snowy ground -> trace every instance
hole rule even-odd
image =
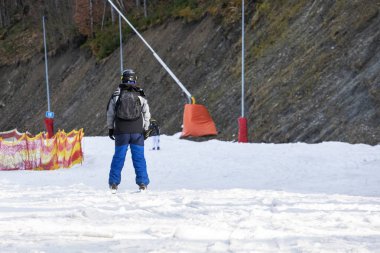
[[[151,180],[148,193],[137,193],[129,153],[119,192],[115,195],[109,194],[107,182],[110,162],[113,154],[113,142],[106,137],[85,137],[83,144],[85,157],[84,163],[72,168],[53,171],[0,171],[0,252],[191,252],[380,252],[380,146],[354,145],[333,142],[311,145],[299,143],[295,144],[241,144],[217,141],[197,142],[179,140],[177,136],[161,136],[162,151],[146,151],[148,170]]]

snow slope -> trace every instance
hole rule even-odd
[[[106,137],[85,137],[83,144],[85,159],[84,163],[73,168],[50,171],[1,171],[0,179],[0,252],[318,252],[380,252],[380,146],[354,145],[333,142],[317,144],[242,144],[218,141],[196,142],[181,140],[176,136],[161,136],[162,151],[151,151],[147,142],[146,155],[151,183],[147,193],[138,193],[129,152],[118,194],[112,195],[108,190],[108,172],[113,153],[113,142]]]

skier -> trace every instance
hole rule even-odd
[[[151,118],[150,123],[149,129],[150,133],[149,136],[153,137],[152,138],[152,146],[153,146],[152,150],[160,150],[160,130],[158,122],[154,119]]]
[[[149,106],[146,98],[143,89],[136,84],[137,78],[135,72],[131,69],[127,69],[122,72],[121,80],[122,82],[112,95],[108,103],[107,110],[107,124],[109,131],[109,137],[115,141],[115,152],[113,156],[109,176],[109,186],[112,192],[115,193],[121,181],[121,172],[123,168],[127,151],[129,145],[131,149],[132,159],[136,177],[135,181],[138,186],[140,191],[145,191],[150,181],[147,172],[147,168],[144,153],[144,147],[145,133],[148,129],[150,120],[150,115]]]

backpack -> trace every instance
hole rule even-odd
[[[139,119],[141,116],[142,110],[141,106],[141,102],[138,96],[139,96],[139,92],[130,91],[121,89],[120,92],[119,97],[116,103],[116,109],[115,107],[116,116],[120,119],[129,121],[133,121]]]

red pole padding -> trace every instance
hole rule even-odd
[[[238,121],[239,125],[238,140],[238,142],[245,143],[249,142],[248,141],[247,121],[248,120],[244,117],[239,117]]]
[[[50,138],[54,136],[54,119],[52,118],[45,118],[44,121],[46,129],[48,133],[48,136],[46,137]]]

